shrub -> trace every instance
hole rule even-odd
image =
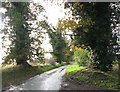
[[[83,65],[84,66],[89,64],[89,51],[85,49],[80,48],[78,49],[74,52],[74,57],[75,63],[76,61],[79,65]]]

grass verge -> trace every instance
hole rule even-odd
[[[3,68],[2,71],[2,87],[6,87],[10,85],[11,84],[15,84],[13,83],[18,82],[22,80],[25,80],[38,74],[40,74],[47,71],[64,65],[66,64],[55,64],[57,65],[52,65],[40,66],[26,67],[21,66],[23,65],[19,65],[7,68]]]
[[[93,69],[91,69],[81,66],[76,65],[72,65],[68,67],[65,72],[66,76],[67,76],[72,79],[75,80],[79,81],[79,82],[87,84],[91,86],[91,85],[95,87],[100,88],[112,90],[119,90],[116,88],[120,87],[120,85],[118,85],[118,76],[114,76],[108,73],[101,71],[97,70],[97,71]]]

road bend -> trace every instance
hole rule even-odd
[[[14,90],[14,91],[17,90],[15,91],[20,90],[60,90],[61,89],[62,77],[65,73],[65,71],[68,66],[67,64],[66,66],[62,66],[58,68],[48,71],[36,76],[29,79],[24,83],[20,85],[16,86],[11,85],[9,89],[10,90],[6,90],[5,92],[9,92],[11,89],[11,91]]]

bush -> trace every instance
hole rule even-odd
[[[74,57],[75,63],[76,61],[79,65],[83,65],[84,66],[89,64],[89,51],[85,49],[79,48],[74,52]]]

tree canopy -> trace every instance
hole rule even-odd
[[[28,65],[27,60],[32,61],[33,57],[34,59],[36,58],[40,60],[38,61],[42,61],[43,59],[43,50],[40,46],[41,42],[42,43],[40,39],[42,37],[41,35],[41,31],[40,26],[34,27],[33,27],[37,20],[37,16],[44,10],[42,6],[33,3],[25,2],[6,2],[8,3],[3,3],[3,7],[6,8],[7,12],[6,10],[5,16],[6,22],[5,21],[6,27],[3,31],[5,34],[4,36],[7,36],[8,34],[8,37],[11,42],[10,46],[9,47],[7,53],[7,57],[6,55],[5,60],[4,64],[5,63],[11,62],[9,61],[16,62],[18,64]],[[31,36],[32,32],[36,32],[34,34],[34,36]],[[34,46],[36,44],[39,46]],[[2,37],[4,38],[6,37]]]
[[[94,61],[96,66],[100,69],[104,71],[107,71],[112,69],[112,67],[111,65],[113,60],[115,60],[115,50],[114,45],[117,45],[116,40],[116,36],[114,35],[113,37],[111,25],[113,22],[112,20],[111,22],[113,10],[111,4],[112,3],[96,3],[98,2],[92,3],[70,2],[71,3],[66,3],[65,7],[68,8],[70,8],[72,10],[72,14],[74,19],[74,21],[76,21],[77,25],[75,30],[72,30],[74,35],[74,40],[75,38],[77,42],[76,45],[79,46],[85,45],[87,47],[91,46],[90,47],[95,54],[96,52],[96,56],[97,55]],[[66,21],[69,23],[70,23],[70,21]],[[75,22],[71,22],[74,23],[76,23]]]

